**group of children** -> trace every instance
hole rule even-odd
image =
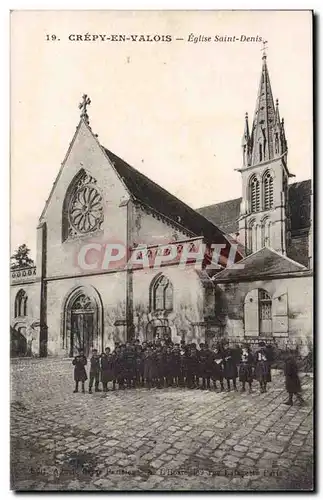
[[[241,392],[246,391],[246,383],[251,393],[253,380],[258,380],[260,387],[260,392],[267,392],[267,383],[271,381],[271,365],[273,357],[271,348],[260,341],[257,351],[253,354],[248,345],[230,347],[228,342],[217,343],[210,348],[204,343],[199,344],[199,350],[195,343],[187,344],[184,340],[179,344],[173,344],[170,339],[163,340],[157,339],[151,343],[147,342],[142,343],[137,339],[122,345],[116,342],[114,352],[108,346],[103,354],[99,354],[96,348],[92,350],[90,361],[89,380],[89,393],[92,393],[93,385],[95,393],[102,391],[99,387],[101,382],[104,393],[109,390],[109,382],[112,390],[129,388],[142,387],[150,388],[155,387],[159,389],[166,387],[186,387],[192,389],[212,389],[217,390],[217,382],[221,391],[225,390],[224,381],[228,392],[232,388],[237,391],[237,378],[241,383]],[[82,392],[85,392],[85,382],[88,378],[86,371],[87,359],[83,351],[79,349],[79,354],[73,359],[75,387],[74,392],[78,392],[81,381]]]

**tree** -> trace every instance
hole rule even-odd
[[[35,265],[33,260],[29,257],[30,249],[24,244],[19,246],[10,259],[11,261],[11,266],[10,264],[11,269],[15,269],[27,267],[32,267]]]

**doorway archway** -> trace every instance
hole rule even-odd
[[[92,348],[97,348],[100,352],[102,349],[103,326],[102,315],[102,304],[101,299],[97,291],[92,287],[76,287],[69,295],[64,305],[64,318],[63,347],[71,358],[78,352],[78,349],[83,349],[86,356],[88,356]]]

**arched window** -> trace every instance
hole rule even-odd
[[[254,175],[250,180],[250,186],[249,184],[250,192],[250,201],[251,213],[256,212],[260,210],[260,184],[258,178]]]
[[[28,297],[25,291],[21,289],[17,294],[16,296],[15,303],[15,317],[20,317],[27,316],[27,307]]]
[[[253,252],[253,248],[254,236],[253,232],[254,232],[255,221],[253,220],[252,220],[249,225],[248,232],[248,248],[251,253]]]
[[[88,173],[82,169],[75,177],[67,190],[63,205],[62,224],[62,240],[64,241],[69,238],[73,238],[93,233],[101,228],[103,220],[103,205],[102,196],[97,186],[97,181]]]
[[[258,224],[256,224],[255,220],[252,220],[249,225],[248,232],[248,248],[251,253],[253,253],[257,251],[260,247],[259,246],[259,236],[258,231],[259,233],[259,228]]]
[[[262,247],[270,247],[271,245],[271,222],[269,218],[267,216],[264,220],[263,218],[261,230],[262,230]]]
[[[170,281],[164,275],[160,275],[152,284],[151,291],[151,309],[155,311],[159,311],[163,310],[170,311],[173,309],[173,287]]]
[[[264,175],[263,179],[263,183],[264,203],[264,210],[270,210],[273,206],[273,178],[270,172],[268,170]]]

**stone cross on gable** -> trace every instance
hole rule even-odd
[[[91,104],[91,99],[86,95],[88,94],[84,94],[82,97],[82,101],[79,105],[79,109],[81,110],[81,118],[85,120],[87,124],[88,122],[89,124],[89,117],[87,113],[87,106]]]

